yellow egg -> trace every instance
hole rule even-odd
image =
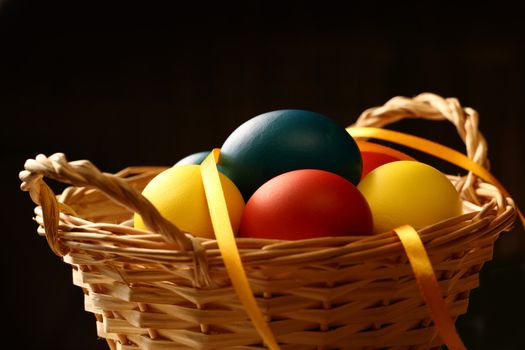
[[[160,173],[148,183],[142,193],[157,209],[163,216],[183,231],[188,232],[200,237],[211,238],[215,237],[209,213],[200,171],[200,165],[189,165],[175,166]],[[233,182],[223,174],[219,173],[220,178],[228,209],[229,215],[235,234],[237,231],[245,204],[242,195]],[[145,227],[141,217],[137,213],[133,221],[136,228],[144,229]]]
[[[374,223],[374,233],[380,233],[388,231],[405,224],[411,225],[417,229],[457,215],[462,214],[462,203],[458,193],[453,185],[443,173],[431,166],[420,162],[412,161],[397,161],[380,166],[368,174],[359,184],[358,188],[366,199],[371,209]]]

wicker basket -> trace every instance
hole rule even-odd
[[[85,309],[96,316],[98,336],[106,339],[111,349],[133,350],[142,349],[264,349],[264,345],[232,286],[216,241],[183,234],[161,217],[151,204],[138,193],[163,167],[130,167],[114,175],[102,173],[88,161],[68,162],[62,153],[47,157],[42,155],[27,161],[21,175],[22,189],[29,191],[34,202],[40,205],[35,210],[39,234],[45,236],[52,250],[73,268],[73,283],[82,288],[85,296]],[[367,237],[345,237],[292,241],[278,241],[258,239],[236,239],[237,244],[247,276],[259,306],[282,349],[438,349],[443,344],[419,290],[400,239],[391,232]],[[480,269],[492,256],[494,242],[501,232],[510,230],[516,218],[516,209],[511,198],[507,198],[494,186],[470,173],[464,177],[448,176],[463,196],[465,214],[418,230],[436,274],[442,294],[453,319],[466,312],[470,291],[478,285]],[[466,146],[468,157],[484,167],[488,166],[486,143],[478,128],[478,114],[470,108],[462,108],[456,99],[429,94],[422,94],[413,98],[397,97],[380,107],[366,110],[354,125],[379,127],[404,118],[447,119],[455,125]],[[57,198],[41,178],[46,177],[72,185]],[[140,231],[129,226],[133,211],[140,213],[152,231]]]

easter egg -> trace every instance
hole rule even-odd
[[[236,184],[246,200],[264,183],[275,176],[289,171],[301,169],[318,169],[332,172],[345,178],[354,184],[358,183],[361,173],[361,157],[357,146],[354,140],[343,127],[326,116],[306,110],[289,109],[269,112],[254,117],[244,123],[231,133],[222,146],[219,164],[221,171],[226,175]]]
[[[462,214],[462,203],[458,192],[445,175],[434,167],[417,161],[402,160],[384,164],[373,170],[359,183],[358,188],[367,201],[371,209],[374,223],[374,233],[380,233],[388,231],[405,224],[411,225],[417,229],[433,224],[445,219]]]
[[[207,157],[210,152],[211,151],[201,151],[203,152],[199,152],[191,154],[179,160],[179,161],[174,164],[175,166],[191,164],[200,165],[205,158]]]
[[[182,231],[191,233],[198,237],[214,238],[214,234],[203,185],[199,165],[188,165],[174,166],[160,173],[147,184],[142,193],[156,208],[164,218],[170,221]],[[221,183],[228,208],[228,212],[234,232],[237,232],[245,203],[240,192],[230,179],[219,173]],[[145,229],[142,218],[136,213],[134,220],[135,228]]]
[[[242,217],[239,232],[240,237],[262,238],[288,240],[297,240],[318,237],[352,235],[366,235],[372,233],[372,219],[371,212],[364,198],[354,185],[343,177],[330,172],[314,169],[302,169],[281,174],[264,183],[251,197],[247,203]]]
[[[395,161],[402,160],[416,160],[408,155],[404,153],[389,147],[380,144],[364,141],[357,141],[356,143],[360,150],[362,159],[362,173],[361,178],[364,178],[369,172],[378,167],[384,164]]]

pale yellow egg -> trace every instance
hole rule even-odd
[[[162,172],[150,181],[142,193],[157,209],[163,216],[184,232],[188,232],[200,237],[215,238],[200,172],[200,165],[190,165],[174,166]],[[225,197],[232,226],[235,233],[238,229],[245,203],[241,194],[233,182],[223,174],[219,173],[221,183]],[[134,227],[142,229],[146,228],[139,214],[135,214],[134,221]]]
[[[462,214],[462,203],[458,192],[445,175],[434,167],[420,162],[412,161],[396,161],[381,166],[373,170],[359,183],[358,188],[366,199],[371,209],[374,223],[374,233],[380,233],[388,231],[405,224],[413,225],[416,229],[433,224],[448,218]]]

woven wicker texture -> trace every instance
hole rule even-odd
[[[165,168],[132,167],[113,175],[101,172],[88,161],[68,162],[62,153],[48,157],[41,155],[28,161],[20,175],[23,189],[29,191],[34,202],[40,205],[35,209],[39,235],[45,235],[52,250],[72,267],[74,284],[82,288],[85,296],[85,309],[96,316],[98,336],[106,338],[111,349],[135,350],[140,349],[261,349],[265,347],[234,292],[215,240],[197,238],[182,232],[161,217],[151,204],[139,194],[148,181]],[[414,279],[412,270],[399,239],[391,232],[373,236],[325,238],[291,242],[256,239],[237,239],[240,254],[257,301],[282,349],[433,349],[442,345]],[[501,232],[510,230],[517,214],[511,198],[505,198],[495,187],[480,180],[471,173],[463,177],[448,176],[463,196],[465,214],[418,230],[429,255],[451,314],[455,318],[467,311],[469,292],[478,285],[480,268],[492,258],[493,244]],[[448,120],[454,124],[466,146],[466,154],[474,161],[488,168],[486,141],[478,129],[478,115],[472,108],[462,108],[457,99],[422,93],[414,98],[396,97],[380,107],[367,110],[357,119],[355,126],[383,126],[404,118],[422,118],[434,120]],[[43,181],[43,176],[73,185],[56,197]],[[139,212],[152,231],[143,231],[132,228],[129,223],[134,211]]]

